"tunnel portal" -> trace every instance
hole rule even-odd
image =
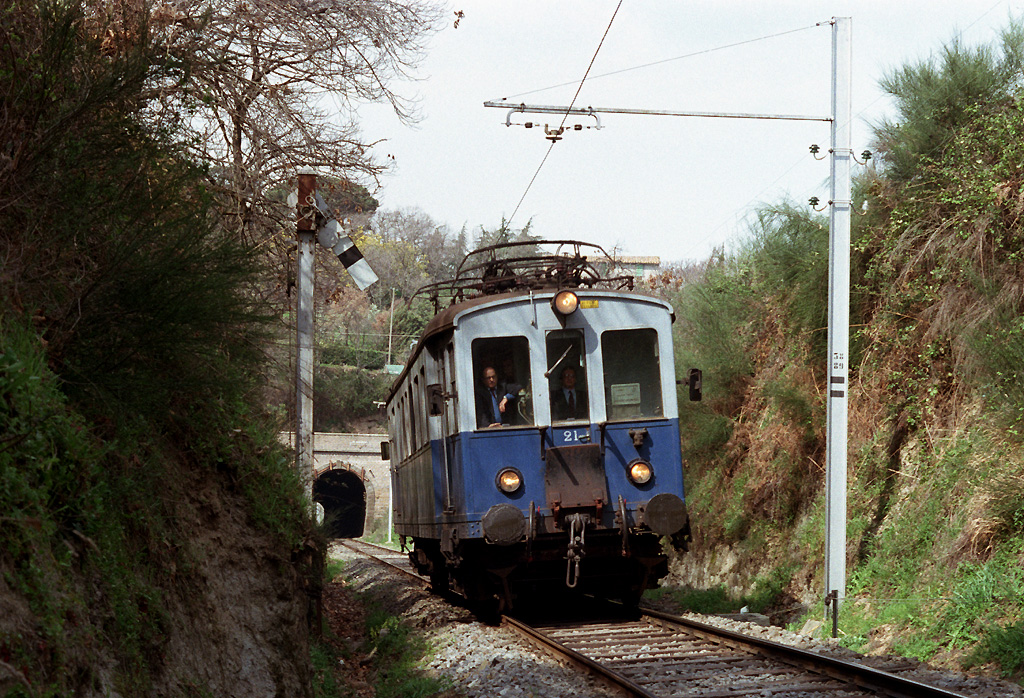
[[[328,536],[334,538],[356,538],[363,535],[366,515],[366,489],[360,478],[349,470],[337,469],[324,472],[316,480],[313,487],[314,500],[324,507],[324,528]]]

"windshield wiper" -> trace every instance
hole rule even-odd
[[[570,345],[554,364],[545,372],[544,377],[548,378],[552,372],[566,357],[569,353],[574,348],[573,345]]]

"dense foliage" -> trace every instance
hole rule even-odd
[[[842,632],[853,646],[889,646],[915,656],[965,663],[997,661],[1005,673],[1020,678],[1024,581],[1018,572],[1024,551],[1024,461],[1019,457],[1024,413],[1024,257],[1024,111],[1020,106],[1024,61],[1024,25],[1013,24],[998,47],[970,49],[954,42],[935,58],[898,69],[881,83],[894,96],[898,116],[875,127],[880,165],[860,173],[855,186],[854,229],[850,410],[849,599]],[[785,570],[791,593],[808,592],[819,608],[824,511],[821,486],[824,473],[825,345],[827,283],[827,221],[788,204],[762,210],[740,252],[710,259],[699,280],[668,291],[679,314],[677,366],[705,368],[705,402],[683,405],[681,417],[691,510],[696,518],[696,551],[730,544],[747,571],[747,585]]]
[[[149,86],[180,76],[187,67],[156,51],[148,41],[146,22],[111,25],[96,8],[81,3],[15,2],[0,12],[0,89],[4,103],[0,125],[0,293],[0,608],[0,684],[7,695],[54,696],[110,691],[139,696],[151,692],[171,629],[167,599],[196,583],[206,557],[192,542],[192,506],[206,482],[224,498],[238,502],[255,538],[274,540],[284,560],[301,548],[310,528],[297,478],[276,438],[277,427],[259,409],[267,314],[251,298],[261,269],[254,254],[220,226],[206,189],[205,167],[189,160],[171,134],[153,128],[143,113]]]

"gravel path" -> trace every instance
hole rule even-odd
[[[331,546],[330,557],[345,561],[346,586],[353,591],[371,596],[424,635],[434,650],[424,669],[435,677],[448,677],[455,688],[452,695],[468,698],[543,698],[605,697],[613,695],[600,684],[557,662],[522,640],[510,630],[480,624],[467,610],[452,606],[432,595],[414,581],[399,575],[340,546]],[[969,676],[933,669],[914,660],[893,656],[871,656],[862,658],[866,664],[884,670],[891,666],[914,665],[909,678],[954,690],[972,698],[1024,698],[1024,692],[1019,685],[995,679]],[[834,640],[807,637],[781,628],[732,619],[692,614],[681,614],[698,621],[845,659],[858,658],[858,654],[838,646]],[[660,610],[672,613],[679,610],[659,605]]]

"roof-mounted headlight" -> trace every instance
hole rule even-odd
[[[575,292],[568,290],[564,290],[558,292],[553,298],[551,304],[554,311],[561,317],[567,317],[576,311],[579,305],[579,300]]]

